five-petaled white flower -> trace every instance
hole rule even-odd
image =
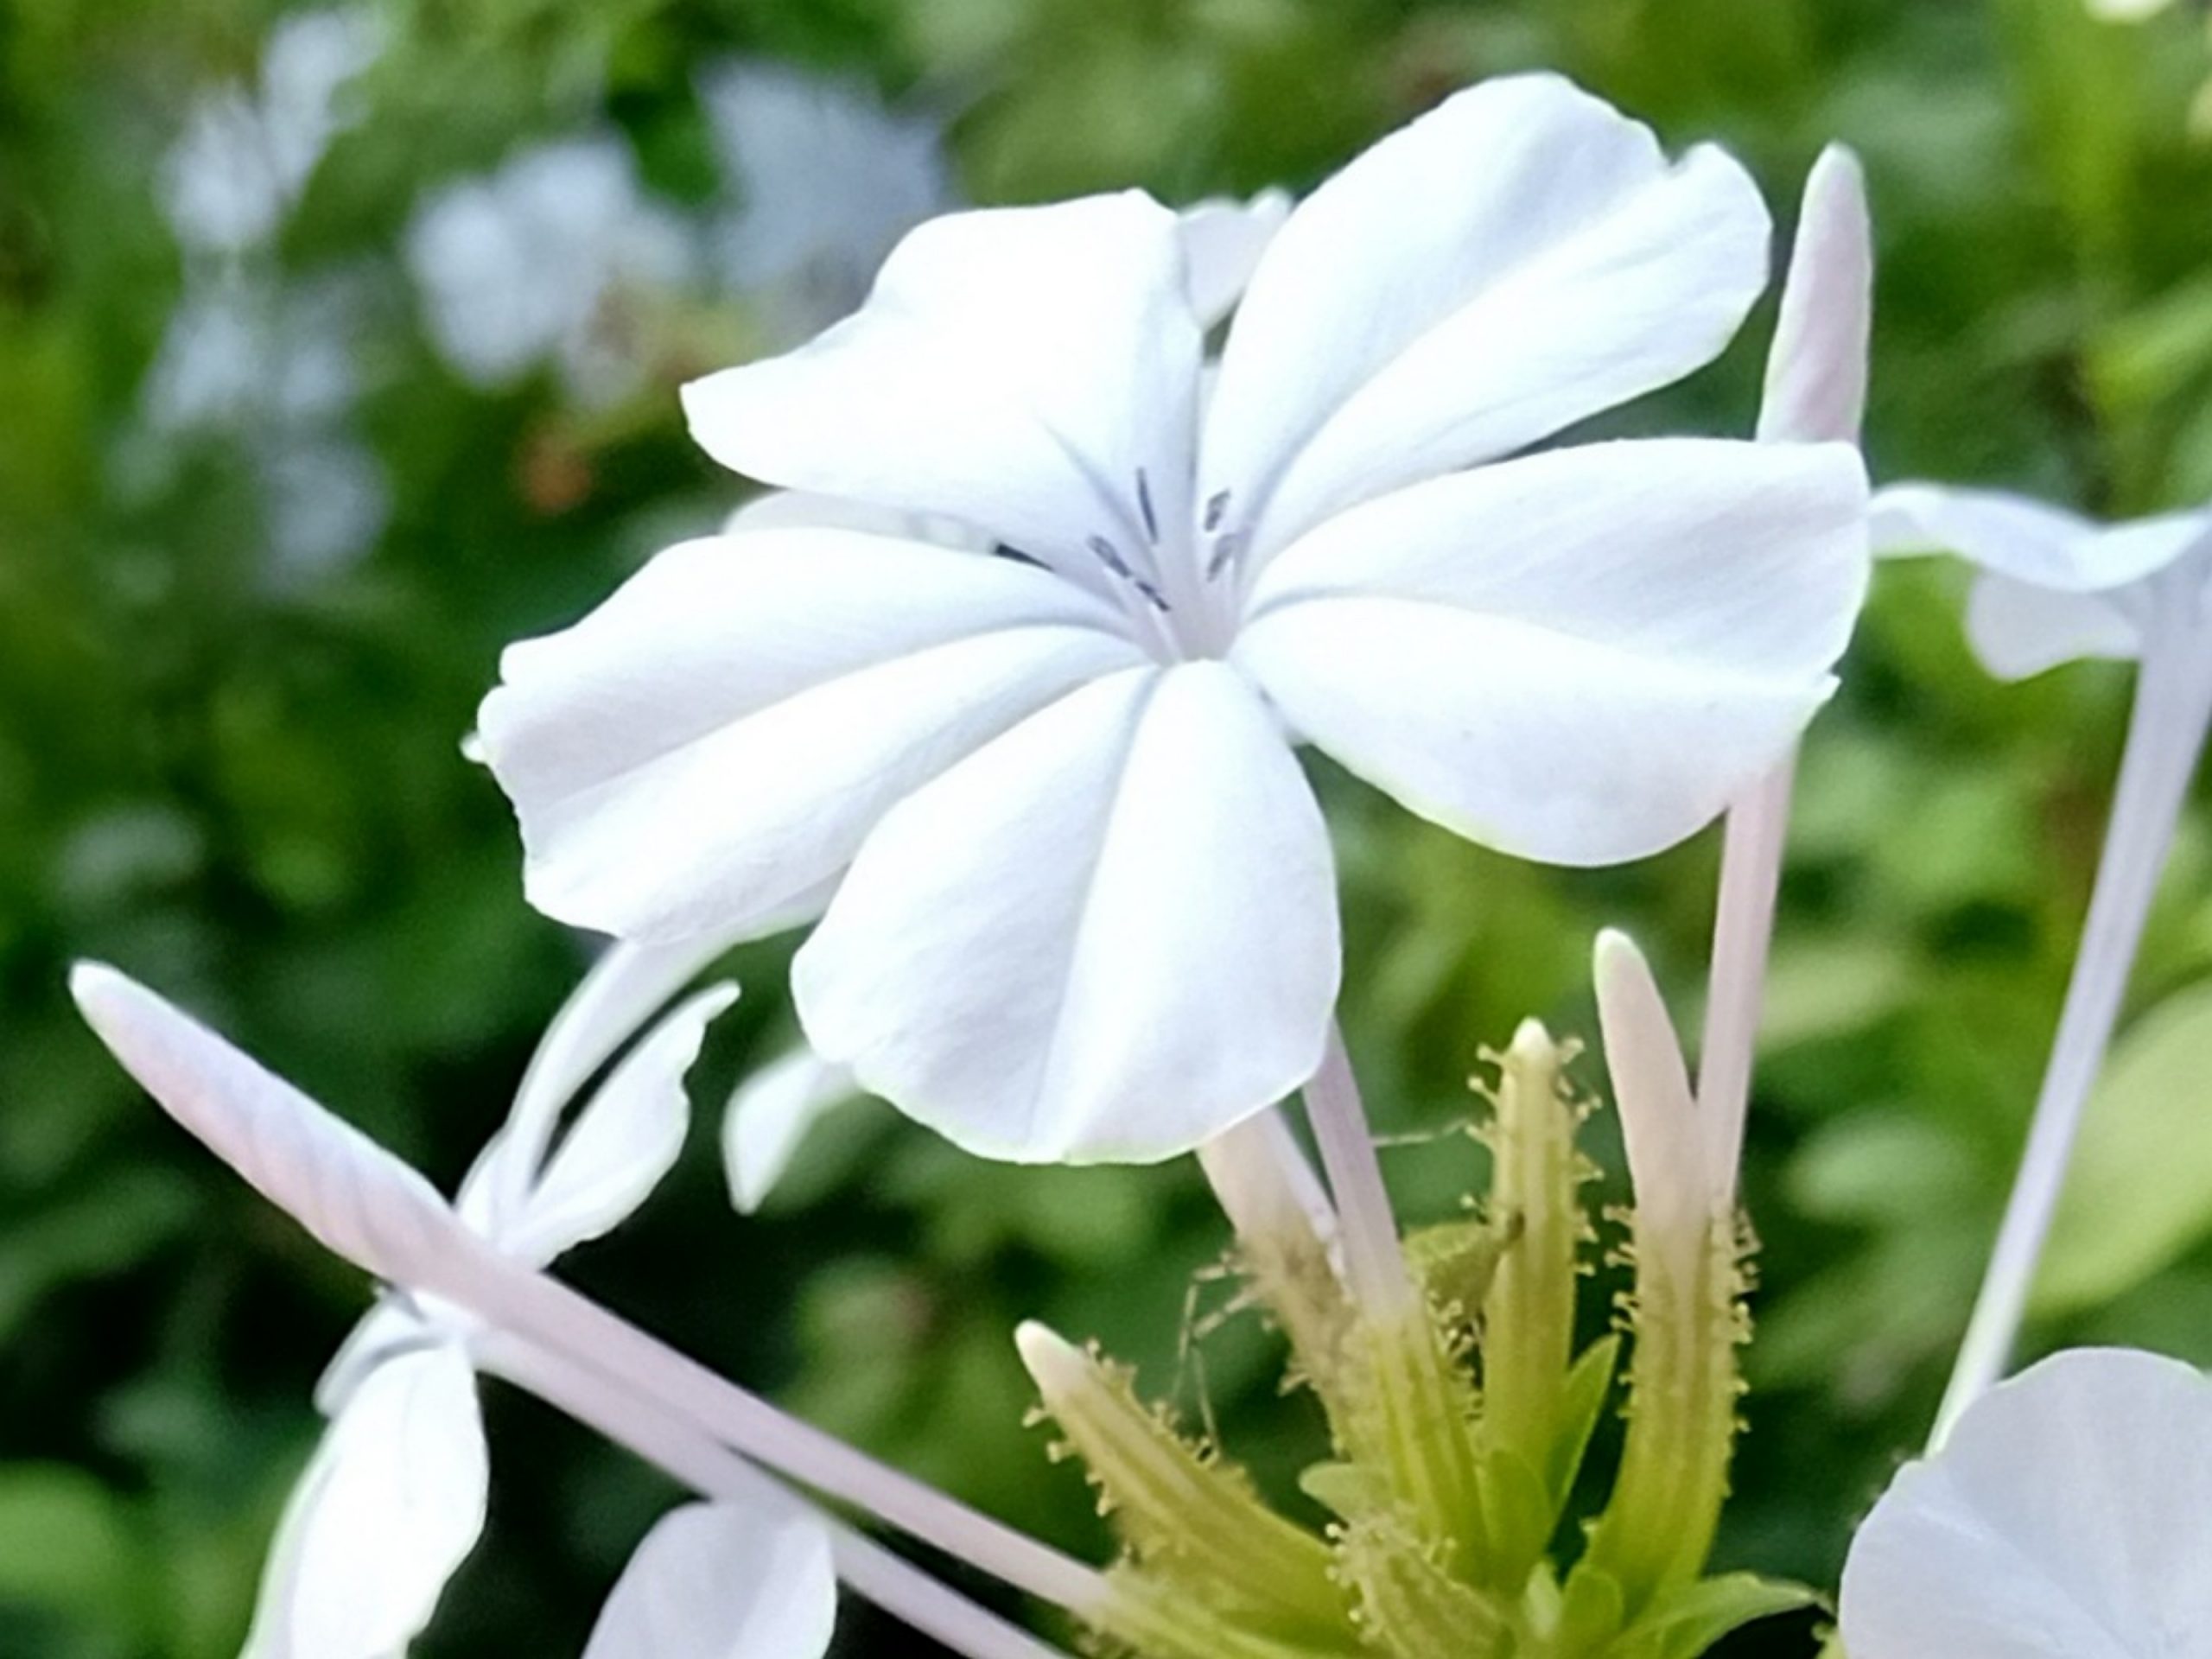
[[[2205,1652],[2212,1612],[2212,1383],[2191,1366],[2138,1351],[2088,1350],[2061,1353],[1997,1388],[1966,1411],[1941,1453],[1903,1469],[1856,1535],[1846,1566],[1840,1599],[1840,1632],[1851,1659],[2165,1659]]]
[[[476,1389],[475,1324],[435,1298],[394,1290],[360,1323],[331,1365],[317,1395],[332,1424],[294,1493],[272,1548],[245,1659],[390,1659],[426,1626],[449,1578],[476,1544],[485,1524],[490,1471]],[[462,1223],[505,1254],[537,1268],[620,1224],[643,1202],[677,1160],[690,1117],[683,1083],[709,1022],[735,999],[735,987],[722,983],[687,998],[638,1040],[556,1140],[564,1109],[652,1009],[699,967],[696,952],[618,947],[603,958],[547,1030],[507,1121],[465,1180],[454,1206]],[[189,1090],[215,1080],[234,1093],[291,1095],[289,1086],[144,989],[105,969],[81,967],[72,983],[86,1016],[120,1053]],[[630,1598],[683,1597],[701,1535],[753,1526],[751,1519],[684,1522],[682,1538],[641,1556]],[[784,1659],[798,1649],[702,1644],[671,1650],[622,1646],[617,1631],[592,1648],[596,1659],[645,1651]],[[804,1548],[776,1516],[761,1520],[772,1559]],[[697,1594],[729,1597],[747,1562],[722,1562],[723,1584]]]
[[[1580,865],[1640,857],[1694,832],[1784,751],[1827,694],[1865,585],[1864,475],[1850,448],[1640,440],[1520,452],[1705,364],[1723,347],[1769,278],[1769,220],[1751,181],[1710,147],[1670,163],[1649,130],[1555,77],[1535,75],[1469,90],[1375,147],[1299,205],[1259,258],[1211,378],[1203,313],[1177,216],[1139,193],[937,219],[899,244],[861,312],[791,355],[718,373],[687,390],[693,434],[717,460],[766,483],[957,521],[999,557],[843,528],[765,529],[671,548],[573,629],[512,648],[480,717],[484,752],[521,817],[532,902],[559,918],[643,940],[717,934],[827,880],[836,893],[793,970],[800,1017],[816,1046],[867,1087],[975,1151],[1021,1160],[1158,1159],[1195,1145],[1301,1084],[1321,1058],[1341,969],[1326,829],[1292,747],[1308,741],[1423,816],[1507,852]]]

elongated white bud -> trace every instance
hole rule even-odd
[[[1762,441],[1791,442],[1857,442],[1864,418],[1872,315],[1872,264],[1871,227],[1862,168],[1853,151],[1832,145],[1821,155],[1808,177],[1766,376],[1758,435]]]
[[[1693,1277],[1713,1219],[1730,1202],[1732,1184],[1713,1168],[1678,1038],[1649,965],[1628,936],[1609,928],[1598,936],[1594,961],[1597,995],[1607,1064],[1620,1118],[1635,1195],[1638,1249],[1663,1250],[1672,1276]]]
[[[432,1185],[416,1171],[166,1001],[104,963],[80,963],[70,975],[71,991],[83,1016],[124,1066],[174,1118],[333,1252],[385,1280],[436,1293],[452,1281],[456,1244],[470,1257],[481,1249]]]

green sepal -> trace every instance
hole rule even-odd
[[[1607,1649],[1607,1659],[1697,1659],[1733,1630],[1758,1620],[1821,1605],[1823,1598],[1808,1586],[1740,1572],[1709,1578],[1664,1596]]]
[[[1242,1467],[1182,1437],[1166,1412],[1138,1398],[1132,1370],[1065,1344],[1039,1327],[1026,1327],[1031,1367],[1045,1395],[1045,1408],[1059,1425],[1100,1495],[1100,1507],[1146,1576],[1249,1626],[1305,1641],[1323,1643],[1349,1630],[1344,1600],[1332,1578],[1333,1561],[1326,1542],[1268,1508]]]
[[[1404,1511],[1433,1546],[1444,1551],[1450,1570],[1479,1578],[1493,1560],[1484,1525],[1477,1446],[1478,1401],[1472,1377],[1448,1332],[1424,1303],[1396,1317],[1360,1318],[1346,1346],[1344,1410],[1332,1426],[1346,1460],[1375,1471],[1388,1496],[1387,1509]]]
[[[1541,1476],[1516,1450],[1497,1447],[1481,1455],[1479,1471],[1484,1529],[1490,1556],[1485,1573],[1487,1581],[1517,1589],[1545,1554],[1557,1525],[1558,1511],[1551,1501]]]
[[[1396,1659],[1502,1659],[1514,1651],[1515,1632],[1510,1617],[1488,1596],[1448,1573],[1415,1535],[1388,1516],[1376,1516],[1344,1529],[1338,1549],[1341,1574],[1357,1596],[1361,1634],[1370,1648]]]
[[[1100,1605],[1088,1611],[1088,1623],[1099,1636],[1147,1659],[1356,1659],[1363,1650],[1353,1635],[1307,1639],[1255,1628],[1182,1592],[1179,1587],[1126,1563],[1108,1572],[1110,1592]]]
[[[1626,1598],[1618,1580],[1586,1560],[1570,1572],[1563,1592],[1558,1624],[1548,1650],[1564,1659],[1578,1659],[1601,1653],[1618,1633],[1627,1617]]]
[[[1590,1345],[1576,1360],[1566,1380],[1559,1408],[1558,1427],[1546,1473],[1554,1527],[1567,1502],[1617,1373],[1621,1346],[1621,1337],[1613,1333]]]

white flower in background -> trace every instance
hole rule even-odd
[[[2212,623],[2212,512],[2196,509],[2107,527],[2067,510],[2004,492],[1915,483],[1885,487],[1876,497],[1872,531],[1878,552],[1895,556],[1948,550],[1979,566],[1966,617],[1969,639],[1988,671],[2006,680],[2028,677],[2068,661],[2086,658],[2141,658],[2155,620],[2177,614],[2195,628]]]
[[[2115,1029],[2138,947],[2212,718],[2212,511],[2183,512],[2107,528],[2070,512],[2003,493],[1911,483],[1884,490],[1876,499],[1873,537],[1878,551],[1894,554],[1953,550],[1980,567],[1967,610],[1968,638],[1993,674],[2023,678],[2075,658],[2134,658],[2139,664],[2126,742],[2088,919],[2012,1195],[1938,1421],[1936,1443],[2004,1370],[2061,1192],[2079,1123]]]
[[[1852,1659],[2181,1659],[2212,1649],[2212,1383],[2191,1366],[2137,1351],[2085,1350],[2058,1354],[1998,1388],[1968,1409],[1942,1452],[1904,1468],[1857,1534],[1844,1570],[1840,1631]]]
[[[330,143],[346,124],[341,98],[349,84],[374,63],[383,40],[374,13],[363,7],[297,14],[280,20],[272,29],[264,54],[258,85],[212,93],[194,108],[185,131],[164,161],[162,182],[164,207],[180,241],[194,251],[238,255],[271,238]]]
[[[142,396],[146,424],[166,440],[206,435],[228,435],[246,444],[260,480],[275,573],[281,576],[324,570],[348,561],[376,541],[390,515],[389,487],[381,463],[350,427],[362,379],[352,350],[365,311],[360,283],[345,275],[290,286],[231,271],[189,287],[171,316]]]
[[[822,1056],[970,1149],[1021,1160],[1156,1159],[1190,1147],[1300,1086],[1320,1062],[1340,974],[1333,869],[1325,825],[1290,746],[1310,741],[1425,817],[1508,852],[1583,865],[1640,857],[1692,833],[1783,753],[1827,696],[1865,586],[1864,476],[1849,447],[1652,440],[1518,453],[1586,417],[1683,376],[1720,351],[1768,279],[1769,221],[1750,179],[1717,149],[1669,162],[1650,131],[1554,77],[1498,80],[1457,97],[1358,159],[1294,212],[1252,274],[1210,398],[1201,398],[1205,334],[1178,218],[1139,193],[936,219],[899,244],[862,310],[804,349],[690,387],[694,435],[726,465],[772,484],[959,520],[1005,553],[994,559],[882,535],[805,527],[707,539],[668,550],[575,628],[511,649],[480,718],[486,755],[520,812],[532,901],[554,916],[643,940],[709,936],[807,887],[839,883],[794,972],[801,1020]]]
[[[738,60],[719,64],[699,77],[699,95],[738,207],[710,232],[717,264],[727,283],[762,307],[772,334],[785,341],[801,339],[850,312],[864,298],[870,278],[902,232],[958,202],[939,120],[931,115],[893,111],[860,82],[823,77],[774,62]]]
[[[2174,0],[2085,0],[2091,15],[2110,21],[2123,22],[2141,21],[2159,14],[2170,9]]]
[[[393,1291],[361,1322],[334,1362],[317,1394],[332,1425],[295,1491],[273,1546],[245,1659],[385,1659],[426,1627],[447,1582],[482,1534],[490,1474],[471,1352],[472,1320],[434,1299]],[[670,985],[658,964],[619,951],[602,961],[549,1029],[509,1120],[464,1182],[455,1205],[462,1221],[505,1254],[537,1268],[618,1224],[640,1205],[677,1160],[690,1116],[682,1079],[696,1058],[708,1023],[735,999],[734,986],[716,986],[686,1000],[639,1039],[553,1145],[560,1115],[584,1081],[635,1027],[640,995]],[[103,998],[148,996],[112,976],[79,990],[89,1014]]]
[[[723,1502],[689,1504],[664,1517],[646,1537],[613,1591],[584,1651],[583,1659],[819,1659],[830,1645],[836,1615],[836,1584],[828,1531],[793,1506],[789,1513],[772,1512],[766,1504]]]
[[[586,404],[608,401],[632,389],[637,365],[620,340],[617,308],[625,295],[650,295],[678,287],[689,278],[693,262],[689,231],[678,216],[645,194],[626,141],[607,134],[559,141],[521,152],[493,174],[444,187],[419,209],[406,235],[406,256],[435,342],[458,373],[479,387],[499,388],[550,362],[557,367],[570,394]]]

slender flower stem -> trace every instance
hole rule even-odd
[[[440,1289],[481,1319],[602,1375],[622,1390],[803,1485],[852,1505],[1016,1588],[1088,1619],[1112,1594],[1103,1574],[782,1412],[549,1276],[482,1250],[452,1274],[455,1290]]]
[[[1346,1281],[1356,1302],[1371,1317],[1394,1316],[1417,1305],[1414,1286],[1400,1247],[1397,1228],[1361,1097],[1339,1029],[1332,1021],[1322,1065],[1303,1090],[1310,1120],[1339,1217]]]
[[[680,1419],[649,1409],[594,1370],[504,1332],[493,1332],[477,1342],[473,1351],[480,1368],[542,1398],[709,1498],[740,1501],[805,1512],[828,1530],[838,1577],[857,1594],[967,1659],[1068,1659],[1062,1651],[1039,1641],[861,1534],[830,1516],[763,1471]]]
[[[1698,1073],[1698,1109],[1712,1162],[1707,1166],[1728,1185],[1722,1200],[1732,1201],[1741,1148],[1796,772],[1795,750],[1732,806],[1726,818],[1706,1016]]]
[[[1998,1381],[2009,1360],[2063,1183],[2079,1123],[2115,1027],[2131,969],[2212,712],[2212,652],[2197,617],[2198,595],[2186,591],[2160,594],[2141,662],[2127,739],[2088,917],[2025,1148],[1993,1255],[1931,1438],[1931,1447],[1940,1447],[1962,1413]]]

